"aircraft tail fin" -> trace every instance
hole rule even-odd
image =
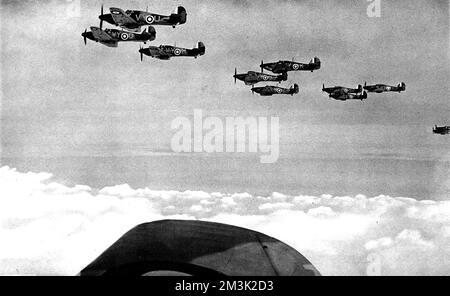
[[[291,89],[291,94],[295,94],[299,93],[299,88],[298,84],[295,83]]]
[[[401,84],[401,90],[404,91],[406,90],[406,85],[403,81]]]
[[[360,83],[358,86],[358,92],[361,93],[363,89],[362,85]]]
[[[318,57],[314,57],[314,64],[316,65],[316,69],[320,69],[321,65],[321,62],[319,58]]]
[[[206,48],[203,42],[198,42],[198,51],[199,55],[204,55],[206,50]]]
[[[144,34],[150,37],[150,41],[154,40],[156,37],[156,31],[154,27],[152,26],[148,26],[147,31],[144,31]]]
[[[283,72],[280,76],[280,78],[282,81],[286,81],[288,79],[288,75],[287,72]]]
[[[367,97],[367,93],[365,90],[362,95],[361,100],[368,98]]]
[[[185,8],[181,6],[179,6],[177,12],[178,16],[179,14],[180,19],[179,24],[183,24],[186,23],[187,17],[187,13]]]

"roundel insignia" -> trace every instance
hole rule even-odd
[[[153,23],[154,21],[154,17],[152,15],[148,15],[146,18],[146,22],[149,24]]]
[[[267,81],[268,79],[268,77],[267,76],[263,76],[263,80]]]
[[[299,66],[298,64],[292,64],[292,69],[296,70],[300,67]]]
[[[177,49],[174,50],[174,54],[176,55],[180,55],[181,54],[181,50],[177,48]]]
[[[276,91],[277,93],[281,93],[283,91],[279,88],[277,88]]]
[[[126,33],[123,33],[120,35],[122,40],[127,40],[129,37],[130,36]]]

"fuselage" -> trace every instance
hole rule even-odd
[[[287,79],[288,78],[283,76],[285,75],[270,75],[256,72],[252,71],[249,71],[249,72],[241,74],[235,74],[233,77],[244,82],[247,85],[251,85],[255,84],[259,82],[268,81],[276,81],[280,82]]]

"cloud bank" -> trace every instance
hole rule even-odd
[[[216,192],[211,193],[198,191],[156,191],[148,188],[134,189],[126,184],[108,187],[98,190],[82,185],[70,187],[54,182],[50,173],[22,173],[4,165],[0,170],[0,274],[75,275],[129,229],[140,223],[163,219],[198,219],[235,225],[259,231],[282,240],[295,248],[309,259],[323,275],[450,275],[450,201],[417,200],[403,197],[378,196],[369,198],[363,195],[351,196],[333,196],[325,194],[320,196],[290,195],[275,193],[269,196],[253,196],[247,193],[228,194]]]

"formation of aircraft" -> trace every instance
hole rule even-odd
[[[253,85],[259,82],[266,81],[273,81],[281,83],[281,81],[286,81],[288,76],[286,72],[285,72],[280,75],[273,75],[261,73],[253,71],[248,71],[247,73],[237,74],[237,70],[235,67],[235,72],[234,77],[233,75],[236,84],[236,80],[240,80],[244,82],[247,85]]]
[[[155,25],[164,25],[174,27],[186,23],[187,17],[187,13],[185,8],[181,6],[178,6],[177,13],[173,13],[167,16],[153,13],[149,13],[148,11],[130,10],[125,11],[119,8],[111,7],[109,14],[103,14],[103,6],[102,4],[101,10],[101,14],[98,18],[102,21],[105,21],[113,25],[129,30],[136,30],[140,31],[142,26]]]
[[[111,6],[109,14],[104,14],[104,9],[102,4],[101,10],[99,27],[90,26],[90,32],[86,29],[81,35],[86,45],[88,39],[100,43],[109,47],[117,47],[119,42],[128,41],[142,42],[145,44],[156,39],[156,31],[153,25],[173,26],[172,27],[186,23],[187,17],[187,13],[185,7],[178,6],[177,13],[173,13],[167,16],[151,13],[147,11],[133,10],[124,10]],[[141,60],[143,60],[143,55],[145,55],[162,60],[168,60],[172,57],[181,56],[191,56],[195,58],[205,54],[206,47],[202,42],[198,42],[198,47],[190,49],[169,45],[151,46],[139,49]],[[104,21],[110,24],[120,27],[122,29],[103,29],[103,23]],[[147,30],[140,31],[146,26]]]
[[[290,61],[281,61],[273,63],[264,63],[262,60],[260,65],[261,71],[260,73],[253,71],[249,71],[246,73],[238,74],[236,68],[233,76],[236,84],[236,80],[241,80],[247,85],[252,85],[252,93],[256,92],[263,96],[270,96],[276,94],[291,94],[289,95],[297,94],[299,90],[298,84],[295,83],[291,88],[284,88],[276,86],[267,85],[264,87],[254,87],[255,83],[270,81],[276,82],[287,81],[288,77],[287,71],[312,71],[320,69],[321,63],[319,57],[315,57],[307,64],[296,62],[294,60]],[[268,70],[279,75],[267,74],[264,73],[264,69]]]
[[[139,50],[141,61],[143,60],[143,55],[146,55],[155,58],[163,60],[168,60],[172,57],[178,57],[185,56],[197,58],[197,57],[205,54],[205,46],[202,42],[198,42],[197,48],[188,49],[174,46],[170,45],[150,46],[147,48],[140,48]]]
[[[284,73],[291,71],[312,71],[320,69],[321,65],[320,59],[318,57],[314,57],[309,63],[303,63],[295,62],[294,60],[290,61],[283,61],[281,60],[277,62],[265,63],[262,60],[260,66],[262,73],[264,69],[272,72],[277,74]]]
[[[251,90],[261,95],[262,96],[271,96],[275,94],[289,94],[292,96],[300,91],[299,90],[299,86],[295,83],[293,86],[289,88],[285,88],[276,86],[267,85],[263,87],[253,87]]]
[[[364,90],[366,90],[368,92],[382,93],[383,92],[399,92],[399,93],[406,90],[406,84],[403,82],[400,83],[396,86],[392,86],[383,84],[367,85],[366,81],[364,85]]]
[[[82,34],[84,40],[85,45],[88,39],[93,41],[98,42],[109,47],[117,47],[119,42],[131,41],[138,42],[143,42],[145,45],[147,41],[153,41],[156,37],[156,31],[153,26],[149,26],[146,32],[145,29],[142,33],[138,33],[123,31],[115,29],[104,29],[97,27],[90,27],[91,31],[87,31],[87,28]]]
[[[367,99],[367,93],[370,92],[380,93],[385,92],[401,92],[406,90],[406,86],[404,82],[400,83],[396,86],[391,86],[383,84],[367,85],[366,81],[363,88],[362,84],[355,88],[351,88],[339,86],[331,87],[326,88],[323,83],[322,91],[328,93],[330,98],[337,100],[343,101],[350,100],[361,100]]]
[[[449,134],[450,132],[450,126],[442,126],[440,127],[436,125],[433,128],[433,133],[443,135]]]

